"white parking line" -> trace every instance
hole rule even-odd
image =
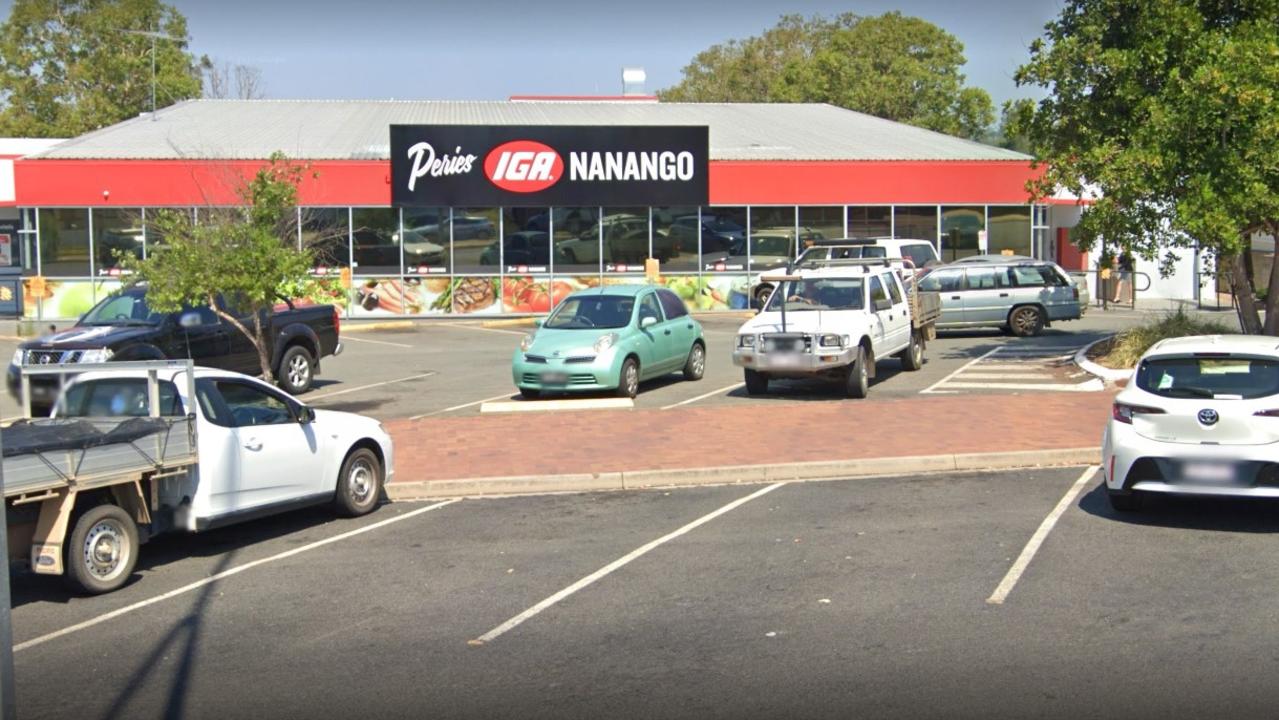
[[[1092,478],[1100,467],[1095,465],[1087,467],[1040,525],[1006,575],[986,602],[997,605],[1002,604],[1013,589],[1044,541],[1066,509],[1071,505],[1086,483]]]
[[[415,347],[414,345],[384,341],[367,339],[365,338],[352,337],[349,335],[344,335],[342,339],[343,342],[349,341],[398,347],[403,348],[411,348]]]
[[[414,420],[452,412],[458,410],[476,406],[484,403],[511,398],[512,394],[508,392],[500,395],[462,404],[439,410],[410,417],[409,420]]]
[[[517,335],[525,335],[530,332],[522,331],[507,330],[498,328],[488,328],[475,325],[471,325],[456,323],[441,323],[439,327],[451,329],[464,329],[476,331]]]
[[[280,560],[390,525],[454,503],[461,499],[454,499],[440,502],[337,535],[232,568],[165,593],[104,614],[91,619],[15,645],[12,649],[15,653],[94,626],[146,607],[189,592],[255,567]]]
[[[307,396],[304,398],[308,403],[316,400],[325,399],[345,394],[408,381],[433,376],[439,373],[433,371],[428,372],[381,382],[369,384],[341,390],[329,393],[325,393],[313,396]]]
[[[970,361],[961,367],[927,388],[920,391],[920,394],[926,394],[934,391],[934,389],[944,384],[949,380],[981,361],[1000,351],[998,347]]]
[[[659,408],[665,410],[693,403],[713,396],[719,394],[731,391],[744,386],[745,382],[741,382],[700,395],[686,400]]]
[[[1044,390],[1058,392],[1098,392],[1105,389],[1104,382],[1097,378],[1077,384],[1065,383],[1053,383],[1049,382],[1041,383],[969,382],[952,382],[947,384],[947,388],[974,389],[1031,390]]]
[[[788,483],[781,482],[770,485],[739,499],[695,520],[680,528],[635,550],[577,581],[496,627],[470,642],[474,644],[488,643],[562,600],[665,543],[682,535],[752,500],[768,493]]]

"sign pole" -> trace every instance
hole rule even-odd
[[[0,556],[4,561],[3,571],[0,575],[0,720],[16,720],[16,708],[12,633],[7,520],[7,502],[4,507],[0,507]],[[0,488],[3,487],[3,470],[0,462]]]

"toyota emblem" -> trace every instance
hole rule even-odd
[[[39,364],[49,364],[51,361],[51,356],[46,354],[39,357]]]
[[[1210,409],[1203,409],[1198,412],[1198,421],[1204,425],[1213,425],[1217,423],[1219,419],[1217,411]]]

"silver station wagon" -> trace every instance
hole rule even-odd
[[[1055,321],[1073,320],[1081,318],[1081,300],[1079,291],[1065,271],[1054,263],[1046,261],[1022,260],[1003,263],[958,263],[931,269],[919,281],[919,290],[939,293],[942,306],[937,328],[998,327],[1017,336],[1034,336]]]

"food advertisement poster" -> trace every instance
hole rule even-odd
[[[77,319],[95,305],[95,285],[102,286],[103,295],[120,287],[119,281],[72,281],[44,280],[42,289],[39,282],[33,282],[31,278],[24,278],[23,283],[24,300],[23,311],[24,318],[40,318],[40,310],[43,306],[43,319]]]
[[[387,278],[367,278],[355,280],[351,294],[352,302],[348,309],[352,317],[384,317],[389,316],[442,314],[450,312],[447,297],[451,281],[446,278],[409,278],[391,277]]]

